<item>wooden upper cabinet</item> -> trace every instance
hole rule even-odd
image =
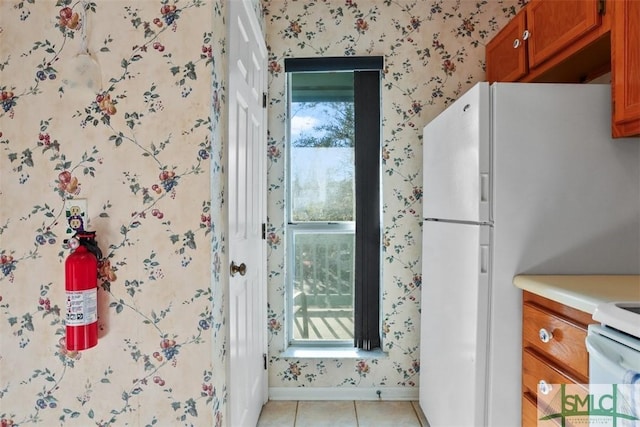
[[[532,0],[486,45],[486,74],[488,82],[529,82],[584,83],[611,71],[612,101],[612,134],[615,138],[640,136],[640,42],[638,38],[640,31],[640,0]]]
[[[531,69],[538,67],[544,62],[579,40],[587,34],[601,25],[601,0],[532,0],[527,7],[527,25],[529,33],[528,48],[529,65]]]
[[[487,80],[491,83],[498,81],[507,82],[513,81],[530,82],[584,82],[610,71],[611,44],[609,35],[611,26],[611,12],[607,11],[607,4],[614,0],[594,0],[532,0],[487,44],[486,54]]]
[[[486,47],[486,57],[487,79],[490,82],[503,81],[517,81],[528,73],[527,59],[526,42],[522,37],[526,29],[526,11],[522,10],[494,37]]]
[[[640,0],[614,0],[614,17],[611,32],[612,42],[612,71],[613,103],[613,137],[619,137],[636,136],[640,135],[640,49],[638,36],[640,32]]]

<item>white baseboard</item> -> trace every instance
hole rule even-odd
[[[269,400],[292,400],[296,401],[303,400],[374,400],[417,401],[419,397],[419,391],[417,387],[384,387],[372,388],[350,387],[269,387]]]

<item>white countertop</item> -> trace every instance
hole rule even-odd
[[[640,301],[640,275],[517,275],[513,281],[514,285],[519,288],[585,312],[593,314],[598,304],[608,302],[631,301]]]

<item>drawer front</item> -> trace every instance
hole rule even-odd
[[[528,350],[524,350],[523,355],[523,392],[529,392],[536,397],[539,394],[550,394],[555,391],[551,388],[555,384],[574,384],[576,381],[557,367],[551,366]],[[544,380],[544,385],[539,383]]]
[[[581,383],[588,381],[588,353],[585,345],[586,333],[585,329],[549,312],[542,310],[538,307],[530,305],[524,305],[523,312],[523,336],[524,346],[533,348],[569,372],[574,372],[581,377],[575,379]]]
[[[535,402],[531,401],[529,396],[523,394],[522,399],[522,427],[538,427],[538,421],[537,406]]]

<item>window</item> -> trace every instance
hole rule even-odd
[[[369,350],[380,347],[380,164],[381,154],[380,131],[380,71],[382,67],[382,57],[348,57],[340,58],[285,59],[289,92],[289,141],[287,155],[287,320],[288,342],[294,345],[316,345],[349,346]]]

